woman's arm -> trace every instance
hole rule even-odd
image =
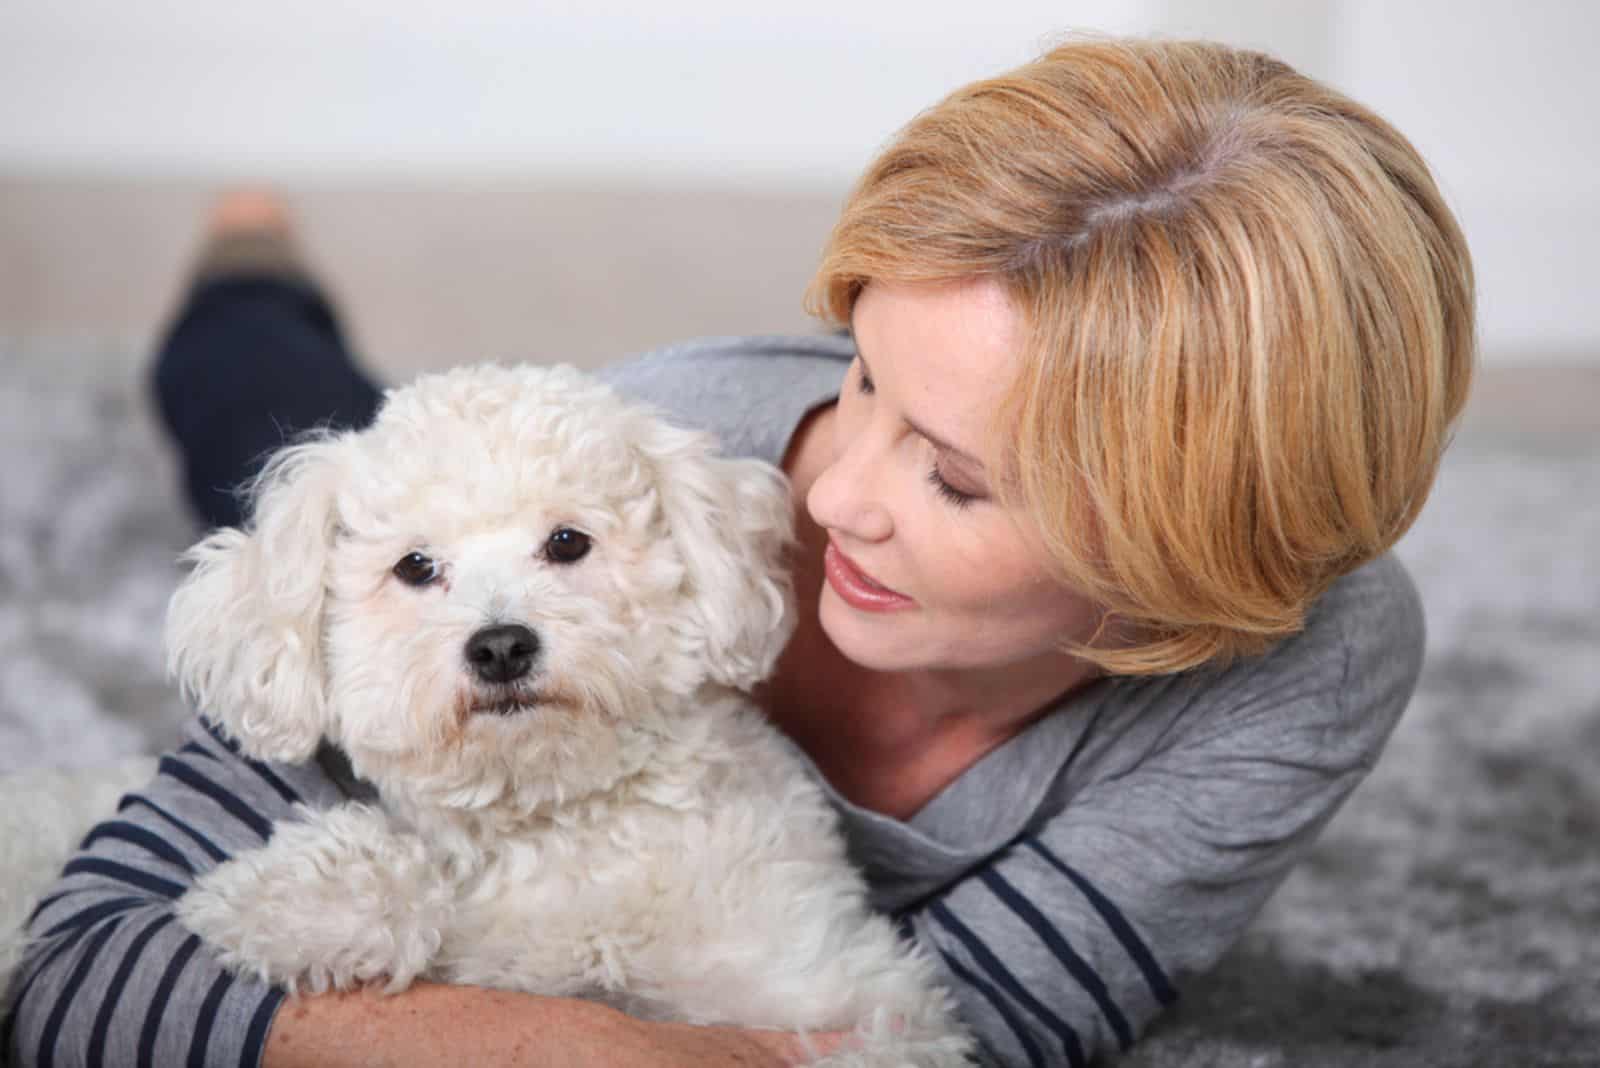
[[[297,998],[220,968],[204,945],[175,921],[175,903],[196,877],[236,852],[262,845],[274,820],[294,818],[295,802],[321,807],[339,801],[339,791],[316,766],[266,765],[247,761],[197,720],[183,748],[162,758],[157,779],[123,799],[115,816],[95,826],[29,921],[30,944],[16,971],[13,1012],[5,1022],[0,1044],[15,1064],[189,1063],[291,1066],[479,1064],[714,1066],[776,1068],[808,1061],[798,1036],[775,1032],[646,1023],[597,1004],[478,988],[420,984],[392,998],[366,992]],[[841,1044],[843,1035],[811,1037],[821,1051]]]
[[[475,987],[417,984],[395,997],[366,992],[288,999],[279,1011],[268,1038],[262,1068],[397,1068],[404,1065],[467,1064],[488,1068],[535,1065],[548,1068],[790,1068],[812,1060],[798,1036],[785,1033],[640,1021],[599,1003],[549,998]],[[818,1053],[842,1045],[842,1035],[811,1036]]]
[[[1071,799],[1065,809],[938,894],[914,906],[903,919],[942,965],[967,1021],[996,1063],[1008,1066],[1081,1065],[1128,1045],[1190,978],[1207,970],[1229,949],[1351,791],[1370,770],[1415,687],[1422,653],[1422,616],[1414,590],[1398,565],[1386,560],[1347,583],[1310,632],[1261,661],[1152,688],[1153,700],[1193,702],[1196,711],[1138,759],[1113,767]],[[1141,710],[1127,706],[1110,713],[1132,716]]]
[[[122,798],[115,815],[93,828],[28,921],[29,943],[10,988],[14,1002],[0,1041],[16,1063],[183,1063],[191,1061],[253,1063],[281,995],[267,986],[227,974],[176,920],[173,906],[195,878],[235,852],[263,844],[275,819],[291,818],[294,803],[328,804],[339,794],[316,766],[269,766],[244,760],[198,719],[187,728],[187,743],[161,759],[156,779]]]

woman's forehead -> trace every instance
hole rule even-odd
[[[908,423],[936,446],[979,462],[986,454],[993,423],[1017,373],[1024,332],[1022,320],[1006,290],[990,279],[943,283],[870,283],[863,291],[854,309],[853,324],[859,356],[878,386],[887,387]]]

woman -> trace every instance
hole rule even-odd
[[[1079,1064],[1121,1047],[1231,944],[1375,759],[1417,680],[1423,624],[1412,586],[1386,552],[1419,512],[1471,376],[1473,277],[1462,238],[1415,150],[1373,114],[1266,57],[1198,43],[1073,42],[1010,74],[964,88],[911,123],[866,173],[848,201],[809,294],[812,309],[853,336],[683,345],[609,370],[613,382],[723,436],[725,448],[780,461],[791,478],[802,535],[803,622],[761,700],[811,757],[834,799],[876,897],[934,955],[992,1061],[1007,1065]],[[255,1063],[795,1064],[804,1059],[790,1036],[639,1022],[592,1004],[426,985],[387,1000],[363,994],[293,999],[222,972],[170,920],[170,904],[194,872],[257,842],[292,799],[329,805],[360,789],[332,759],[300,767],[246,765],[201,723],[155,782],[94,833],[36,917],[10,1043],[18,1059]],[[378,396],[344,355],[325,304],[284,269],[270,227],[233,227],[163,353],[157,382],[199,505],[214,522],[235,520],[211,487],[237,484],[278,424],[367,419]]]

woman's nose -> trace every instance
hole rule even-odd
[[[894,525],[882,493],[882,474],[886,453],[875,448],[866,434],[858,433],[848,441],[841,441],[835,460],[819,474],[808,491],[806,502],[808,512],[819,525],[861,541],[883,541],[893,533]]]

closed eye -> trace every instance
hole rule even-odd
[[[934,487],[940,497],[957,508],[966,508],[975,501],[980,499],[978,495],[965,492],[951,485],[940,474],[937,467],[932,467],[928,473],[928,480]]]
[[[872,395],[875,391],[875,386],[863,362],[857,357],[858,377],[856,386],[857,392],[863,395]]]
[[[942,499],[956,508],[965,508],[974,502],[987,499],[982,493],[969,492],[958,488],[945,480],[936,463],[928,472],[927,479]],[[855,359],[857,379],[855,387],[858,394],[871,395],[875,393],[875,385],[864,361],[858,353]],[[915,424],[911,424],[912,429],[938,449],[956,451]]]

